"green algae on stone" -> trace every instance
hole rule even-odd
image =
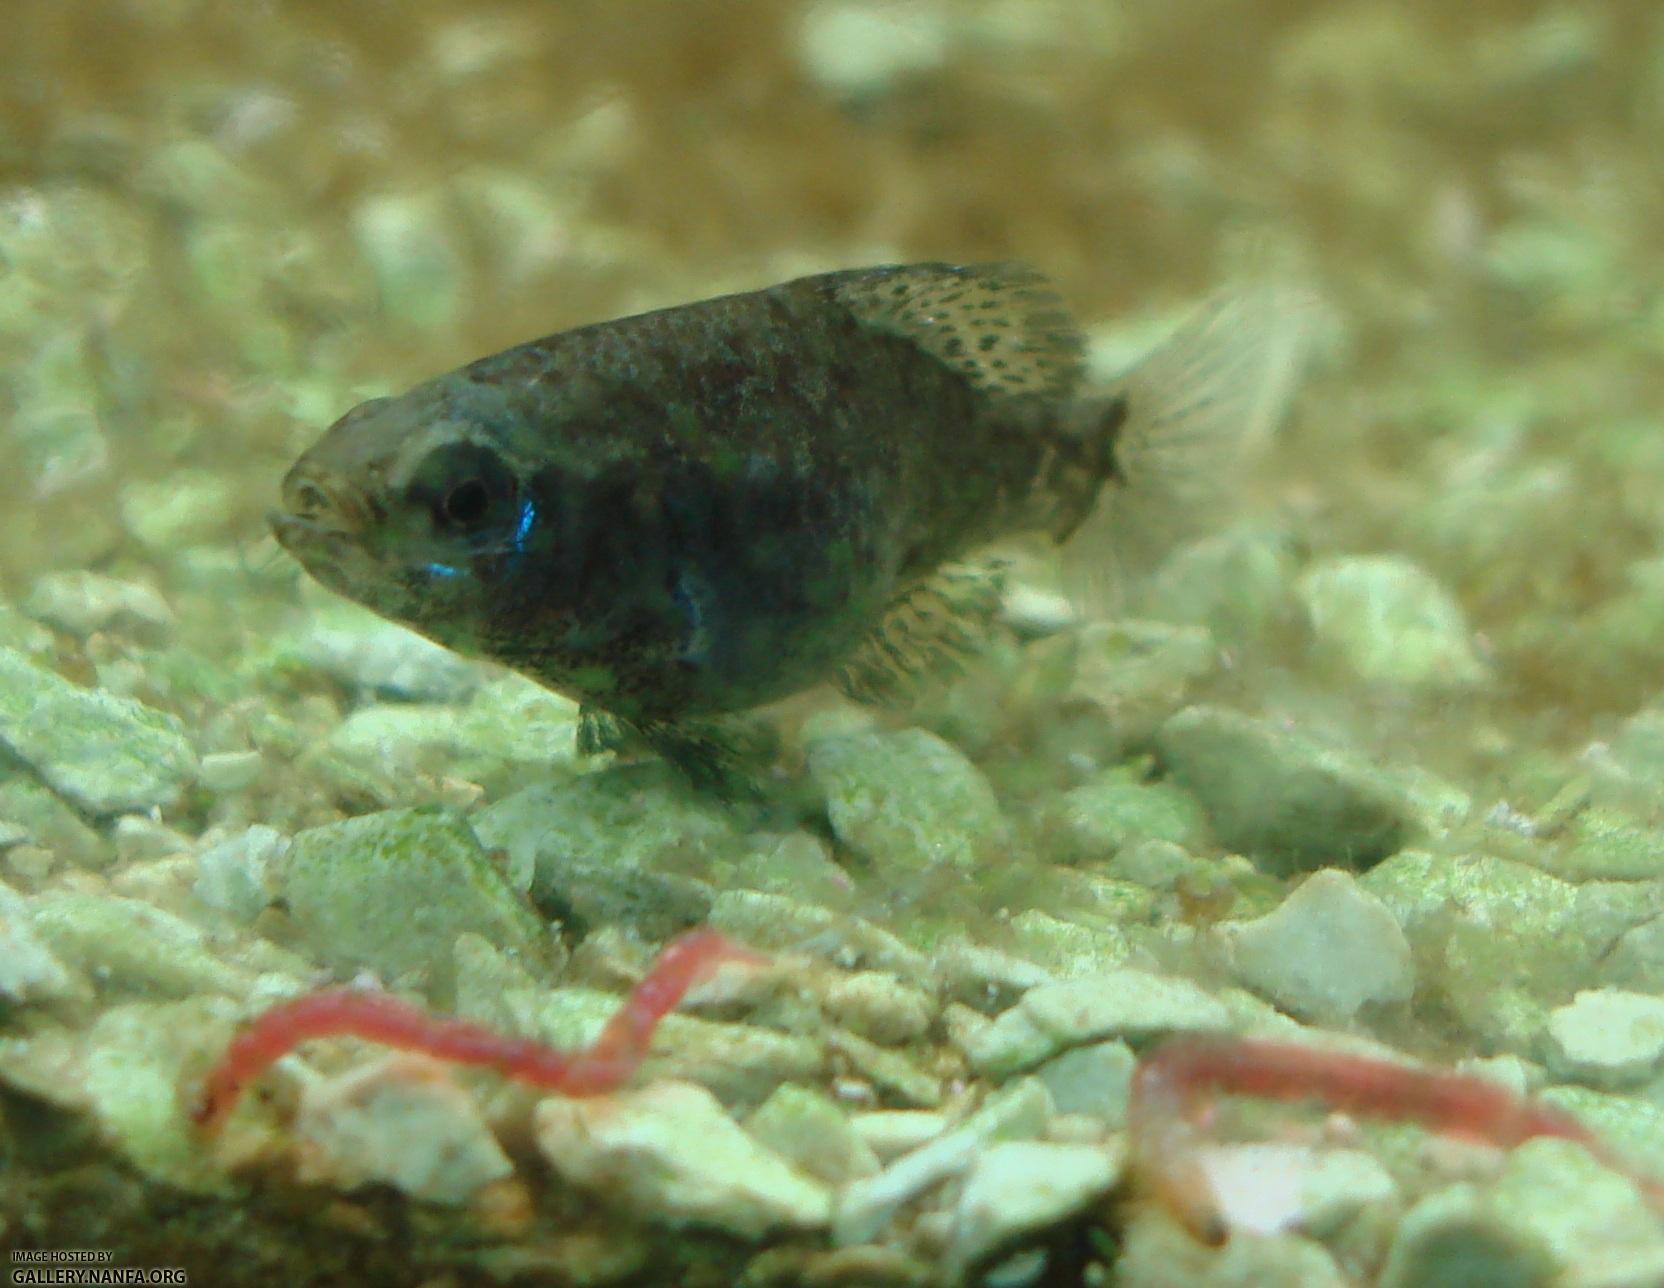
[[[284,895],[293,919],[318,957],[339,973],[367,967],[389,977],[432,969],[436,963],[449,963],[457,935],[474,931],[505,950],[533,952],[546,936],[542,922],[511,889],[464,820],[443,809],[413,808],[370,814],[302,831],[294,836],[284,870]]]
[[[1571,884],[1525,863],[1484,855],[1447,856],[1404,850],[1360,878],[1361,887],[1382,901],[1402,926],[1416,956],[1421,989],[1457,1016],[1479,1040],[1517,1050],[1528,1049],[1546,1025],[1548,1004],[1567,999],[1569,982],[1586,979],[1621,934],[1657,914],[1664,884],[1653,882]]]
[[[10,649],[0,648],[0,742],[73,805],[95,816],[144,810],[173,803],[196,772],[196,756],[177,719],[133,700],[78,686]]]
[[[940,865],[974,871],[1009,855],[1010,833],[992,789],[979,770],[952,746],[925,730],[859,733],[822,738],[808,746],[809,772],[826,798],[829,819],[838,840],[879,869],[897,873],[924,872]]]
[[[1405,792],[1359,757],[1244,713],[1194,705],[1163,723],[1156,740],[1158,753],[1175,780],[1200,799],[1219,841],[1252,857],[1274,873],[1283,875],[1324,866],[1365,868],[1403,847],[1414,830],[1413,810]]]

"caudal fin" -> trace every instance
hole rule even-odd
[[[1216,296],[1116,385],[1114,393],[1126,399],[1127,414],[1117,434],[1114,452],[1117,480],[1104,488],[1095,509],[1063,548],[1066,589],[1082,611],[1100,615],[1116,608],[1127,579],[1145,571],[1176,546],[1216,524],[1240,484],[1245,452],[1263,442],[1283,419],[1299,378],[1316,304],[1306,292],[1282,286],[1255,285]]]

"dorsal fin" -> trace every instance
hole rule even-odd
[[[1005,263],[965,266],[932,263],[878,268],[838,275],[833,294],[863,323],[910,340],[987,391],[1010,396],[1035,395],[1052,398],[1069,396],[1082,376],[1082,340],[1065,305],[1042,275],[1023,264]]]

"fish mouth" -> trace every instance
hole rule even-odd
[[[280,546],[305,567],[312,576],[331,589],[347,590],[353,582],[355,568],[361,576],[368,572],[371,561],[357,535],[314,519],[282,511],[270,511],[267,516],[268,526]]]

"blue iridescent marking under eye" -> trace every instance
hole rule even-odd
[[[511,541],[511,547],[518,553],[522,551],[525,543],[536,521],[537,513],[535,503],[528,499],[522,505]]]
[[[423,570],[431,576],[443,578],[450,578],[459,575],[460,569],[453,565],[437,562],[426,564]]]

